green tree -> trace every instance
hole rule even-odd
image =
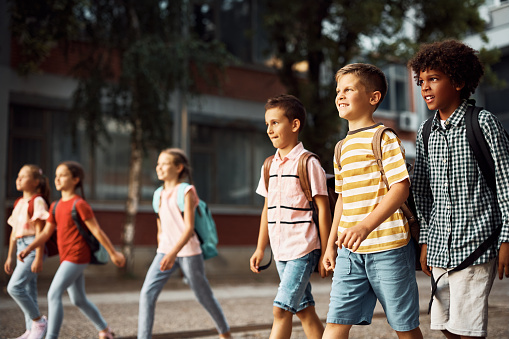
[[[144,154],[150,146],[160,147],[171,144],[170,94],[178,89],[184,99],[189,95],[197,92],[196,81],[201,80],[214,84],[222,69],[227,63],[233,60],[220,43],[214,40],[205,42],[196,34],[191,20],[190,1],[184,0],[126,0],[122,1],[100,0],[43,0],[34,2],[30,0],[12,0],[10,4],[12,19],[11,24],[13,35],[21,46],[22,60],[17,69],[24,74],[36,71],[57,43],[64,48],[80,48],[80,60],[76,63],[72,73],[78,80],[78,87],[74,93],[72,115],[75,129],[78,121],[84,121],[88,135],[92,160],[102,137],[109,137],[104,123],[111,119],[127,126],[131,132],[130,139],[130,168],[126,209],[126,219],[123,231],[123,251],[127,259],[126,272],[131,273],[133,268],[133,244],[135,229],[135,221],[141,190],[141,170]]]
[[[331,172],[332,149],[339,138],[339,127],[331,121],[337,121],[337,112],[334,105],[335,89],[334,72],[346,64],[357,61],[374,63],[381,66],[389,62],[405,63],[414,52],[420,43],[429,42],[446,38],[461,38],[470,32],[483,32],[486,23],[479,17],[478,9],[484,0],[362,0],[322,0],[306,1],[284,0],[276,1],[264,0],[266,11],[264,22],[276,59],[280,61],[277,71],[282,82],[288,89],[289,93],[294,94],[302,100],[308,111],[308,123],[303,136],[306,146],[319,154],[326,169]],[[298,66],[303,63],[308,67],[305,72],[300,72]]]

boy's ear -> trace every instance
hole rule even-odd
[[[370,104],[374,106],[378,104],[380,102],[381,98],[381,92],[379,91],[373,91],[370,98]]]
[[[455,86],[456,91],[460,91],[464,88],[465,84],[463,83],[457,86]]]
[[[292,131],[294,132],[298,132],[300,128],[301,123],[299,119],[294,119],[292,122]]]

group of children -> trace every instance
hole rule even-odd
[[[509,277],[509,177],[505,174],[509,164],[509,142],[499,121],[485,109],[480,112],[479,121],[495,162],[496,192],[489,189],[468,146],[464,116],[469,104],[467,100],[475,90],[484,72],[475,50],[457,41],[450,40],[422,46],[409,64],[428,108],[434,112],[429,140],[423,140],[423,125],[417,133],[415,168],[411,184],[400,139],[392,132],[385,131],[382,136],[382,164],[387,184],[383,180],[373,150],[372,141],[376,131],[384,125],[375,122],[373,114],[387,94],[387,81],[382,71],[374,66],[360,63],[347,65],[336,73],[336,107],[340,117],[348,121],[349,131],[334,162],[335,187],[338,197],[331,220],[325,173],[317,159],[311,157],[306,166],[313,203],[306,199],[299,178],[299,159],[307,152],[298,138],[306,120],[306,109],[295,96],[283,95],[267,100],[265,116],[268,136],[276,149],[268,174],[263,168],[256,192],[265,198],[256,250],[250,260],[251,271],[259,273],[267,244],[272,249],[280,282],[273,306],[274,319],[270,338],[290,338],[294,313],[299,318],[307,338],[348,338],[352,325],[370,324],[377,299],[381,303],[389,323],[399,338],[422,338],[419,322],[419,297],[415,274],[415,246],[411,239],[408,221],[400,209],[412,186],[420,225],[421,266],[424,272],[439,281],[431,311],[431,329],[441,330],[447,338],[486,337],[488,297],[496,275]],[[16,184],[23,197],[18,200],[8,223],[13,227],[5,270],[11,277],[8,290],[25,314],[27,331],[20,338],[42,338],[47,330],[46,338],[57,338],[63,317],[62,294],[67,289],[72,302],[82,310],[98,329],[100,338],[114,338],[97,308],[85,296],[83,272],[90,260],[90,250],[74,224],[70,214],[74,205],[86,226],[107,250],[113,263],[122,267],[126,260],[113,246],[98,224],[90,207],[83,198],[83,169],[76,162],[64,162],[57,167],[55,185],[63,197],[54,212],[54,202],[48,210],[48,183],[38,166],[26,165],[20,171]],[[157,222],[157,253],[147,273],[140,295],[138,338],[151,338],[156,300],[165,283],[178,267],[182,270],[197,298],[215,322],[220,338],[230,338],[230,328],[205,276],[199,240],[194,231],[194,214],[199,200],[194,185],[185,188],[185,206],[182,213],[177,204],[178,187],[186,181],[192,183],[189,161],[180,149],[166,149],[159,154],[156,170],[158,179],[164,182]],[[42,268],[44,244],[56,229],[61,262],[48,293],[48,319],[40,314],[37,304],[36,275]],[[316,312],[309,278],[316,269],[323,278],[334,272],[325,329]],[[451,271],[502,224],[499,239],[470,266],[462,270]],[[75,192],[81,187],[81,197]],[[15,266],[16,246],[18,260]]]

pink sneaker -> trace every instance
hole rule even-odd
[[[32,324],[32,328],[29,335],[27,339],[43,339],[46,333],[47,327],[47,318],[43,315],[39,321],[33,321]]]
[[[28,338],[30,334],[30,330],[26,330],[25,333],[15,339],[28,339]]]

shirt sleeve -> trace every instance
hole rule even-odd
[[[318,159],[312,156],[307,163],[308,176],[310,180],[311,192],[313,197],[317,195],[323,195],[327,196],[328,195],[326,178],[326,174],[320,163]]]
[[[382,147],[382,161],[387,180],[389,184],[389,188],[396,183],[401,182],[409,178],[408,172],[406,166],[404,154],[399,138],[393,133],[389,131],[385,131],[383,136]]]
[[[509,167],[509,141],[504,130],[504,128],[498,119],[492,114],[483,110],[479,117],[479,121],[485,137],[490,147],[495,165],[495,172],[497,199],[501,214],[502,214],[502,229],[499,238],[499,242],[509,242],[509,177],[507,174],[507,170]]]
[[[429,172],[428,157],[425,151],[422,136],[423,123],[420,127],[417,133],[416,148],[416,156],[414,168],[412,190],[416,206],[420,227],[420,233],[419,244],[427,244],[428,240],[428,233],[430,217],[433,204],[433,198],[429,178]]]
[[[81,220],[85,221],[94,218],[94,214],[90,206],[85,200],[81,199],[76,203],[76,209],[81,219]]]
[[[195,204],[194,208],[196,208],[198,206],[199,202],[199,198],[198,196],[194,185],[190,185],[186,187],[184,191],[184,198],[188,192],[189,193],[195,196]]]
[[[46,220],[48,219],[50,215],[48,211],[48,206],[46,202],[43,198],[39,196],[34,199],[34,211],[33,215],[31,219],[32,221],[39,220]]]

